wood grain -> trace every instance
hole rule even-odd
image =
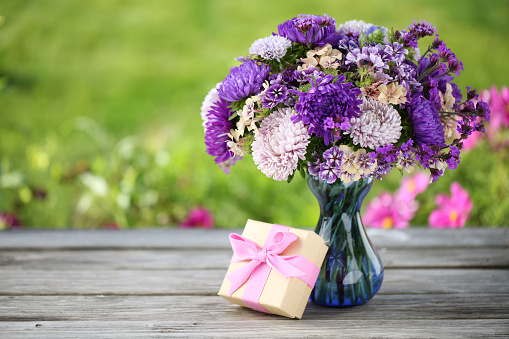
[[[100,338],[233,337],[282,338],[311,337],[366,338],[509,338],[509,250],[507,229],[482,229],[436,230],[423,228],[404,230],[369,230],[371,240],[378,248],[386,269],[382,288],[372,301],[362,306],[342,309],[322,307],[309,303],[301,321],[261,313],[230,304],[216,294],[224,277],[231,255],[227,236],[232,230],[197,230],[157,229],[122,231],[29,231],[0,233],[0,338]]]
[[[67,250],[0,250],[0,267],[7,268],[40,269],[72,269],[79,266],[81,270],[111,269],[115,270],[128,269],[162,270],[177,269],[222,269],[227,267],[232,255],[231,249],[203,249],[199,251],[174,249],[175,250],[138,250],[134,249],[118,250]],[[509,248],[490,248],[484,247],[462,248],[444,248],[434,249],[422,248],[406,249],[387,247],[380,247],[379,253],[386,268],[462,268],[509,268]]]
[[[195,248],[217,248],[230,249],[228,234],[243,232],[239,229],[218,229],[214,230],[194,229],[136,229],[119,231],[115,230],[27,230],[2,232],[0,239],[0,249],[49,249],[54,248],[111,249],[140,248],[152,249],[165,248],[180,248],[184,249]],[[413,248],[421,246],[428,248],[487,246],[486,247],[507,247],[509,243],[509,228],[467,228],[459,230],[455,229],[431,229],[422,227],[402,230],[392,229],[387,230],[371,229],[367,230],[369,236],[376,247],[394,247]]]

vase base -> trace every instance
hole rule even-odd
[[[373,298],[380,288],[383,281],[384,272],[383,271],[376,276],[374,276],[369,284],[363,281],[350,285],[342,286],[342,293],[338,293],[337,288],[332,290],[331,294],[331,286],[325,290],[319,291],[314,287],[309,300],[318,305],[329,307],[347,307],[358,306],[366,303]],[[319,280],[317,282],[317,288],[321,285]]]

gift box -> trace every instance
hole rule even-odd
[[[291,318],[301,319],[308,300],[317,278],[328,247],[324,244],[322,238],[313,232],[291,227],[248,220],[242,235],[230,234],[230,239],[234,253],[225,278],[218,294],[232,303],[247,307],[263,312],[275,314]]]

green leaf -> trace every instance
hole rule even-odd
[[[302,165],[299,170],[300,174],[303,179],[306,179],[306,174],[305,167],[306,166]]]
[[[294,177],[294,173],[293,173],[288,177],[287,182],[287,183],[291,183]]]
[[[238,116],[237,112],[235,112],[229,117],[228,121],[230,121],[236,118],[237,116],[238,118]]]
[[[360,45],[367,45],[368,39],[367,35],[363,32],[360,34],[359,41]]]

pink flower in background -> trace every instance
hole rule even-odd
[[[492,86],[488,92],[488,90],[484,90],[481,92],[480,99],[487,102],[490,108],[490,121],[487,127],[487,136],[491,139],[498,132],[501,127],[509,128],[509,88],[506,86],[503,87],[499,93],[496,86]]]
[[[468,138],[463,141],[463,149],[464,151],[468,151],[474,148],[478,142],[478,141],[482,139],[483,135],[483,133],[479,132],[473,132]]]
[[[460,183],[454,182],[451,185],[451,196],[444,194],[436,195],[435,202],[438,208],[431,212],[429,219],[429,226],[435,228],[458,228],[463,227],[470,214],[473,207],[473,203],[471,200],[467,191],[461,187]]]
[[[116,223],[114,222],[110,222],[105,224],[104,223],[103,228],[113,230],[120,230],[120,226]]]
[[[208,229],[212,229],[214,226],[214,222],[213,217],[210,211],[205,208],[201,207],[196,207],[191,209],[188,215],[180,224],[181,227],[186,228],[191,228],[200,227]]]
[[[5,229],[18,229],[23,228],[19,219],[16,215],[12,213],[0,212],[0,230]]]
[[[408,176],[402,179],[401,185],[396,194],[399,198],[404,199],[411,199],[409,200],[415,199],[416,196],[426,190],[430,181],[430,175],[420,172],[412,176]]]
[[[416,196],[426,190],[430,181],[430,175],[419,172],[411,176],[407,176],[402,180],[400,188],[393,194],[384,191],[380,196],[372,200],[368,203],[366,211],[362,218],[366,226],[378,228],[405,228],[409,226],[410,221],[414,218],[415,214],[419,208],[419,204],[415,199]]]
[[[418,208],[418,203],[413,199],[401,199],[396,195],[388,192],[384,192],[369,202],[362,218],[363,222],[368,226],[376,228],[397,228],[399,229],[408,227],[410,221],[414,216]]]

